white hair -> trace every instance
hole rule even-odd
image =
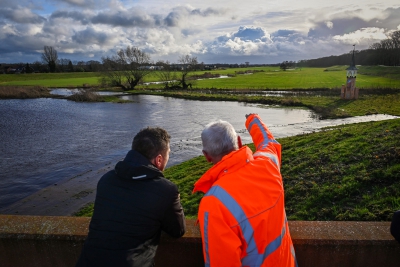
[[[203,150],[207,152],[211,157],[219,159],[233,151],[239,149],[238,145],[237,136],[236,132],[234,128],[229,122],[220,120],[213,122],[209,123],[201,133],[201,137],[203,146]]]

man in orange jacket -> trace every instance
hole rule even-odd
[[[284,191],[280,172],[281,156],[281,147],[257,114],[246,115],[246,127],[252,137],[256,150],[254,154],[247,146],[243,146],[232,125],[225,121],[220,120],[207,125],[201,135],[203,146],[203,153],[208,161],[214,164],[195,184],[193,192],[201,191],[205,194],[199,206],[198,217],[202,237],[205,266],[221,267],[228,266],[297,266],[294,249],[289,231],[284,204]]]

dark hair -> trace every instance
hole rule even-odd
[[[158,127],[146,127],[148,128],[141,129],[136,135],[133,140],[132,145],[132,149],[138,152],[150,160],[154,158],[159,154],[165,155],[168,149],[168,145],[171,137],[165,129]]]

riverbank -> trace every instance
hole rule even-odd
[[[48,97],[52,97],[48,88],[43,87],[39,86],[29,86],[25,87],[17,86],[0,86],[0,99],[24,99],[35,98]]]
[[[192,100],[215,101],[233,101],[247,103],[270,105],[305,107],[314,111],[320,116],[320,119],[327,119],[342,118],[375,114],[387,114],[396,116],[400,116],[400,90],[394,89],[367,89],[360,92],[359,99],[355,100],[350,100],[340,99],[340,91],[336,89],[337,94],[331,92],[336,90],[326,89],[307,90],[300,90],[303,94],[283,94],[276,96],[271,96],[255,95],[255,90],[250,94],[245,94],[240,91],[225,93],[221,90],[212,90],[170,91],[157,90],[137,91],[129,91],[129,93],[136,94],[147,94],[186,99]],[[283,90],[286,92],[295,92],[294,88],[289,90]],[[265,95],[267,91],[263,91]]]

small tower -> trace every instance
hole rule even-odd
[[[341,94],[341,99],[358,99],[358,93],[359,89],[355,87],[355,86],[357,71],[358,70],[355,65],[355,45],[353,45],[354,49],[353,48],[352,59],[350,66],[346,69],[347,73],[347,80],[346,85],[342,85]]]

